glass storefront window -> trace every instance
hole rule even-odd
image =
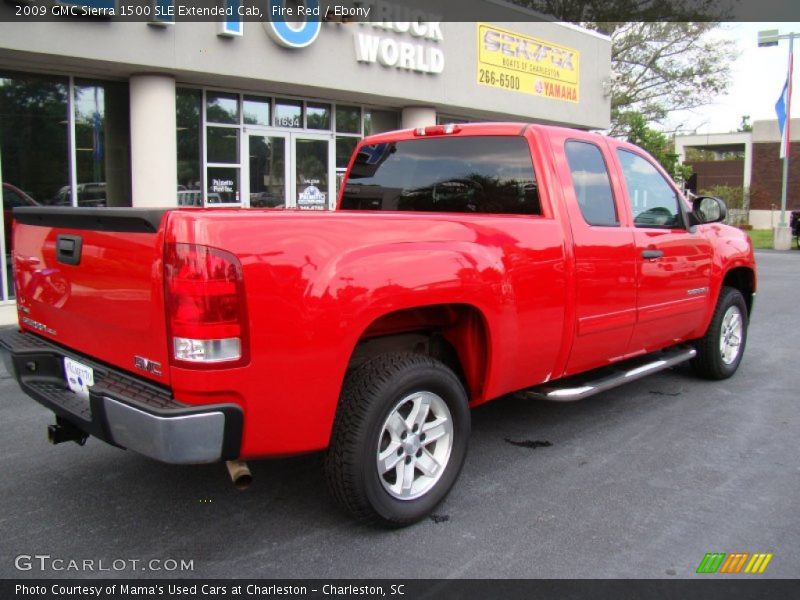
[[[347,167],[350,158],[358,143],[360,138],[345,136],[336,136],[336,169],[344,169]]]
[[[194,89],[177,88],[176,95],[177,173],[178,205],[202,206],[201,165],[201,146],[200,142],[201,122],[202,91]]]
[[[352,106],[337,105],[336,110],[336,129],[337,133],[348,133],[361,134],[361,111],[360,107]]]
[[[469,121],[463,118],[457,117],[450,117],[446,115],[437,114],[436,121],[437,125],[460,124],[468,123]]]
[[[65,77],[58,77],[0,72],[0,176],[2,180],[2,214],[3,232],[1,253],[6,271],[7,285],[5,290],[0,290],[0,300],[11,299],[14,295],[10,252],[12,244],[12,208],[20,206],[51,205],[63,198],[65,205],[71,202],[69,181],[68,118],[69,80]]]
[[[3,191],[21,191],[34,202],[41,205],[62,204],[71,205],[68,152],[68,108],[69,78],[10,73],[0,73],[0,157],[2,164]]]
[[[275,127],[298,128],[302,128],[303,124],[303,119],[302,102],[298,101],[278,99],[275,105]]]
[[[207,163],[239,163],[239,129],[230,127],[219,127],[209,126],[207,129]]]
[[[282,137],[272,137],[256,135],[250,135],[248,140],[249,154],[249,195],[250,207],[257,208],[281,208],[286,206],[286,139]]]
[[[386,132],[398,129],[400,121],[399,113],[395,111],[391,111],[371,109],[367,109],[364,113],[364,135],[369,135]]]
[[[208,167],[207,172],[207,205],[212,206],[216,204],[232,204],[240,202],[239,185],[239,167]]]
[[[210,123],[233,124],[239,124],[238,94],[225,93],[208,91],[206,94],[206,121]]]
[[[271,125],[270,116],[270,99],[257,97],[245,96],[243,102],[243,120],[245,125],[256,125],[267,126]]]
[[[328,104],[317,104],[307,103],[306,109],[307,129],[326,130],[331,130],[331,106]]]
[[[129,95],[127,85],[122,83],[76,80],[74,87],[75,145],[77,206],[86,207],[127,206],[131,205],[129,176],[130,168],[129,131]]]

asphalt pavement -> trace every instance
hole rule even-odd
[[[319,455],[251,463],[255,483],[245,492],[235,491],[222,465],[168,466],[92,439],[83,448],[72,443],[50,446],[45,435],[52,414],[25,396],[0,366],[0,578],[56,577],[477,578],[690,578],[707,552],[762,552],[774,554],[763,577],[800,577],[800,355],[800,252],[758,252],[759,292],[744,360],[735,378],[721,382],[700,381],[684,368],[673,369],[571,405],[503,398],[473,411],[473,434],[467,461],[459,482],[432,518],[404,530],[386,531],[358,525],[337,510],[325,489]],[[182,562],[191,562],[191,571],[169,570]]]

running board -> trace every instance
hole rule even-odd
[[[525,398],[564,402],[577,401],[674,366],[695,357],[697,351],[693,348],[684,346],[669,349],[628,360],[615,365],[598,369],[524,390],[517,395]]]

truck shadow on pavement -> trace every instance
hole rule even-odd
[[[333,544],[346,542],[355,535],[361,541],[404,538],[441,527],[464,527],[472,519],[488,518],[487,513],[494,513],[492,495],[503,491],[497,482],[527,474],[534,478],[539,470],[552,468],[554,461],[574,460],[575,469],[594,459],[580,449],[582,443],[607,434],[609,430],[684,401],[679,391],[699,381],[684,372],[672,370],[577,403],[546,403],[507,396],[472,411],[473,432],[466,465],[452,493],[428,520],[404,530],[386,531],[356,524],[337,508],[328,494],[322,472],[322,452],[290,458],[249,462],[254,479],[251,487],[243,492],[235,489],[223,465],[171,466],[91,440],[83,450],[72,444],[41,450],[52,452],[52,469],[47,473],[37,473],[18,483],[15,500],[35,496],[41,526],[58,528],[57,540],[81,539],[100,556],[124,553],[147,557],[155,554],[193,558],[202,568],[193,575],[227,576],[221,565],[233,556],[242,557],[249,575],[268,576],[277,574],[271,557],[302,552],[314,540]],[[158,577],[166,574],[150,573],[141,576]]]

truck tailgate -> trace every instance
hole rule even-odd
[[[162,258],[163,236],[159,227],[166,209],[100,209],[35,207],[15,210],[13,258],[18,309],[21,327],[94,359],[164,384],[169,384],[168,353],[164,303]]]

